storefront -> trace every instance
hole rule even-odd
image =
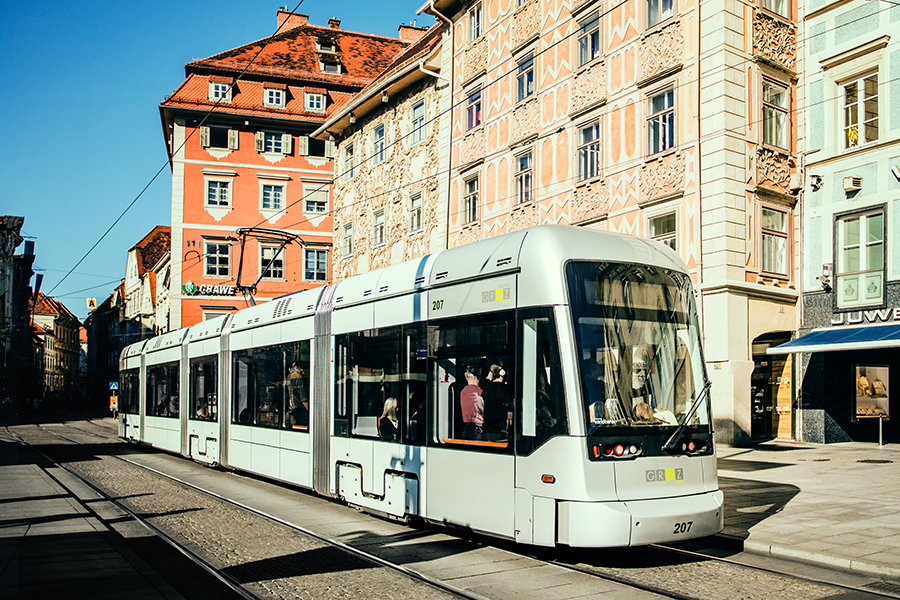
[[[883,443],[900,441],[900,428],[891,419],[891,383],[895,378],[900,383],[900,322],[881,322],[900,314],[899,309],[836,314],[831,326],[812,330],[790,342],[768,349],[767,354],[773,359],[798,353],[801,361],[800,408],[797,412],[799,440],[816,443],[855,441]]]
[[[781,332],[762,335],[753,341],[752,348],[754,370],[751,376],[751,441],[763,441],[769,439],[794,439],[793,421],[793,370],[794,358],[793,354],[771,356],[767,354],[768,349],[790,341],[790,333]]]

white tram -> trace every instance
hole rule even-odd
[[[246,471],[309,488],[371,511],[402,518],[410,516],[535,545],[593,547],[637,545],[706,536],[723,528],[723,494],[718,489],[707,382],[691,283],[681,259],[665,246],[642,238],[563,226],[540,226],[471,244],[345,280],[337,285],[302,291],[127,347],[121,352],[120,436],[215,465]]]

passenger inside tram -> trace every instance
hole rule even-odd
[[[467,366],[465,373],[465,380],[467,384],[459,393],[459,397],[463,423],[463,438],[469,440],[483,440],[484,414],[484,407],[483,390],[480,386],[481,381],[477,373],[479,369],[475,366]]]
[[[484,425],[483,430],[483,439],[495,441],[500,440],[507,440],[509,427],[512,421],[513,407],[511,401],[509,388],[507,384],[508,372],[498,364],[491,364],[482,387]]]
[[[390,397],[384,401],[384,408],[378,423],[378,428],[381,439],[385,441],[395,442],[399,441],[399,431],[398,404],[396,398]]]

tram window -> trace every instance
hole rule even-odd
[[[427,356],[424,335],[424,326],[410,326],[378,329],[337,336],[336,348],[335,435],[359,437],[418,445],[424,444],[426,419],[425,395],[427,374]]]
[[[120,375],[119,408],[120,412],[131,414],[139,414],[139,392],[140,388],[139,377],[139,369],[128,369],[122,371]]]
[[[309,425],[310,371],[310,341],[298,341],[290,343],[235,351],[232,356],[233,371],[232,402],[232,423],[262,427],[306,431]]]
[[[604,426],[664,427],[677,425],[690,413],[694,424],[709,424],[708,403],[703,410],[692,410],[692,405],[702,398],[704,376],[700,354],[699,333],[689,276],[644,265],[576,262],[566,267],[579,354],[583,399],[589,432]]]
[[[179,417],[180,375],[180,369],[178,361],[174,361],[147,367],[146,412],[146,416],[154,416],[174,418]]]
[[[505,312],[444,320],[428,324],[429,355],[434,359],[436,367],[435,396],[437,415],[437,429],[434,433],[434,441],[439,444],[455,445],[475,449],[512,449],[510,442],[514,394],[511,388],[515,370],[512,364],[514,344],[513,312]]]
[[[549,309],[520,311],[519,319],[521,344],[519,366],[520,375],[519,386],[521,393],[517,398],[517,411],[523,420],[517,430],[516,445],[516,454],[527,455],[551,437],[568,434],[568,422],[562,383],[561,367],[555,322]]]
[[[218,417],[218,355],[190,359],[190,410],[189,417],[193,420],[216,421]]]

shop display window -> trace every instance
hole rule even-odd
[[[854,420],[866,418],[887,418],[889,414],[889,367],[884,365],[856,365],[855,370],[855,392],[856,398]]]

